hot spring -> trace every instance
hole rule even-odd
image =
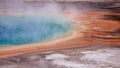
[[[32,43],[41,42],[49,39],[56,38],[60,37],[66,33],[71,29],[71,26],[70,21],[69,21],[63,16],[58,14],[52,15],[54,14],[48,15],[42,14],[40,15],[0,15],[0,46],[5,45],[13,45],[28,44]]]

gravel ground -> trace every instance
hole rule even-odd
[[[80,48],[68,49],[58,50],[42,52],[35,53],[29,54],[13,57],[8,58],[0,59],[0,68],[120,68],[120,59],[119,61],[120,53],[119,55],[120,51],[120,48],[118,47],[111,47],[103,45],[94,45],[92,46]]]

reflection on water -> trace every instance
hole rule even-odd
[[[60,15],[46,15],[42,14],[44,15],[33,15],[29,16],[31,15],[25,16],[26,15],[22,16],[24,15],[19,16],[15,15],[8,15],[0,16],[0,44],[16,44],[14,45],[18,44],[21,44],[32,43],[41,41],[46,40],[49,38],[55,38],[60,36],[64,34],[69,30],[71,26],[69,21],[66,20],[66,18]]]

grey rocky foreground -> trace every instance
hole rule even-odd
[[[0,68],[120,68],[120,59],[119,61],[120,55],[120,48],[114,47],[110,47],[102,45],[95,45],[93,46],[92,46],[80,48],[69,49],[57,50],[42,52],[33,53],[24,55],[2,59],[0,59]]]

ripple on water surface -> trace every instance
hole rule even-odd
[[[61,36],[66,33],[66,32],[70,30],[71,26],[70,22],[63,16],[61,15],[46,15],[42,14],[44,15],[1,15],[0,18],[0,45],[8,45],[8,44],[12,45],[25,44],[39,42],[49,39]]]

